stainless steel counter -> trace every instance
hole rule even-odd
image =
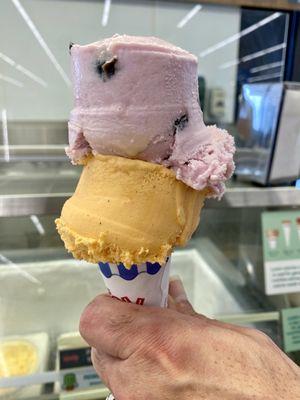
[[[221,201],[213,200],[207,200],[205,207],[209,209],[232,208],[243,208],[266,207],[270,208],[285,207],[300,207],[300,190],[293,187],[269,188],[258,188],[228,188],[225,194]],[[73,192],[64,192],[60,193],[40,193],[14,194],[0,195],[0,217],[7,216],[24,216],[34,214],[38,215],[47,214],[58,214],[67,198],[71,196]],[[63,180],[61,186],[68,187],[76,185],[77,175],[68,180]]]
[[[210,200],[206,202],[206,207],[213,208],[235,208],[258,207],[300,207],[300,191],[294,187],[259,188],[259,187],[234,187],[228,188],[224,196],[220,202],[215,200]]]

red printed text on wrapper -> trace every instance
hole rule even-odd
[[[110,290],[108,290],[109,293],[111,297],[116,299],[120,301],[122,301],[126,303],[134,303],[138,305],[143,305],[145,300],[145,298],[139,297],[135,300],[137,301],[133,301],[127,296],[118,297],[112,294]]]

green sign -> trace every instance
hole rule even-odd
[[[265,276],[265,285],[267,294],[282,294],[300,291],[300,211],[281,211],[279,212],[266,212],[262,213],[262,227],[263,247]]]
[[[297,351],[300,350],[300,307],[294,308],[286,309],[282,310],[282,324],[283,328],[284,350],[287,352]]]

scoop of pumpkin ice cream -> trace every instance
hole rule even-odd
[[[60,218],[56,220],[57,229],[68,250],[76,258],[95,263],[101,261],[105,262],[122,263],[129,268],[132,264],[140,264],[147,261],[163,263],[176,245],[184,246],[190,238],[199,223],[200,212],[206,195],[206,191],[197,191],[176,179],[175,173],[162,165],[115,156],[107,156],[97,155],[87,159],[80,179],[74,195],[64,205]]]

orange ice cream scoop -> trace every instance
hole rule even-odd
[[[197,191],[176,179],[175,173],[162,165],[120,157],[96,155],[87,159],[80,179],[74,195],[64,204],[60,218],[56,220],[57,229],[68,250],[76,258],[95,263],[101,261],[105,262],[122,263],[129,268],[132,264],[140,264],[147,261],[163,263],[176,245],[184,246],[190,238],[199,223],[200,213],[207,191]]]

